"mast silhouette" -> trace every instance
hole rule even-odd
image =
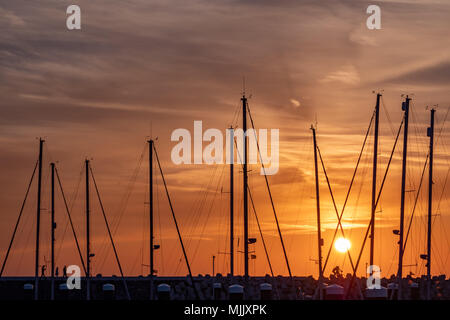
[[[244,210],[243,214],[244,220],[244,266],[245,280],[248,280],[249,274],[249,264],[248,257],[249,253],[248,226],[248,175],[247,168],[248,156],[247,133],[247,99],[244,92],[241,99],[242,103],[243,119],[243,147],[244,151],[243,164],[243,202]]]
[[[55,163],[51,163],[51,300],[54,300],[54,296],[55,268],[55,258],[54,254],[55,244],[55,230],[56,226],[55,219]]]
[[[434,138],[434,123],[435,109],[431,109],[430,126],[427,131],[427,135],[430,139],[429,152],[429,176],[428,199],[428,221],[427,244],[427,296],[427,300],[431,300],[431,245],[432,237],[431,239],[432,227],[432,202],[433,180],[433,160]]]
[[[154,205],[153,200],[153,146],[154,142],[152,139],[148,141],[149,145],[149,216],[150,238],[150,279],[151,283],[150,288],[150,299],[153,300],[154,298],[154,278],[153,280],[154,272],[154,224],[153,209]]]
[[[163,172],[155,145],[153,143],[153,146],[154,152],[161,177],[166,193],[167,198],[171,212],[174,224],[177,231],[178,237],[181,247],[185,261],[187,269],[188,269],[189,277],[191,281],[193,289],[197,299],[200,299],[200,295],[196,286],[194,280],[189,262],[185,248],[182,238],[180,229],[177,221],[172,203],[167,185]]]
[[[234,127],[230,126],[230,164],[230,202],[229,206],[230,212],[230,275],[234,277],[234,133],[233,128]]]
[[[404,112],[404,135],[403,146],[402,169],[401,196],[400,219],[399,242],[399,252],[398,275],[398,299],[402,301],[402,276],[403,262],[404,246],[403,242],[404,228],[405,197],[406,176],[407,158],[408,127],[409,121],[409,104],[411,99],[407,95],[405,100],[402,104],[402,109]]]
[[[89,185],[89,160],[87,159],[85,160],[86,188],[86,291],[86,299],[90,301],[90,259],[91,255],[90,250],[90,208]]]
[[[35,276],[34,299],[38,301],[39,295],[38,296],[39,291],[38,289],[39,279],[39,253],[40,231],[40,224],[41,198],[42,176],[42,167],[43,149],[43,145],[44,141],[41,137],[39,140],[39,149],[38,172],[38,182],[37,205],[37,209],[36,232],[36,236],[35,259]]]
[[[371,217],[372,225],[371,223],[370,248],[370,266],[374,265],[375,228],[376,199],[377,168],[378,145],[379,125],[379,120],[380,102],[381,94],[377,92],[377,97],[375,111],[375,116],[374,139],[374,143],[373,166],[372,187],[372,191]]]
[[[314,154],[315,168],[315,179],[316,195],[317,217],[317,225],[318,247],[318,256],[319,278],[319,282],[318,286],[319,292],[319,299],[322,300],[323,298],[322,286],[323,280],[322,257],[322,250],[323,240],[321,236],[321,232],[320,209],[319,186],[318,167],[317,148],[316,133],[316,129],[311,125],[311,129],[313,133]]]

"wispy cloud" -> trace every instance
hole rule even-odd
[[[355,66],[351,65],[347,65],[336,71],[331,72],[324,77],[324,78],[319,81],[323,83],[336,82],[340,82],[345,84],[354,85],[359,83],[360,81],[359,73],[355,67]]]

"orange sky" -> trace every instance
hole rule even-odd
[[[68,199],[73,200],[85,157],[93,158],[92,163],[126,274],[148,274],[148,241],[146,196],[147,172],[146,153],[126,207],[123,203],[148,135],[158,136],[157,146],[194,274],[211,272],[212,254],[216,255],[216,271],[228,272],[227,256],[218,253],[228,250],[228,167],[224,165],[173,165],[170,159],[170,133],[177,128],[193,129],[193,120],[202,120],[204,129],[217,128],[223,130],[233,123],[241,125],[233,116],[238,107],[244,75],[251,109],[257,128],[280,128],[280,172],[269,178],[292,269],[295,275],[317,275],[317,252],[311,123],[317,122],[318,140],[339,210],[342,205],[375,103],[374,90],[384,90],[380,129],[379,181],[383,174],[402,115],[401,94],[412,94],[407,190],[417,189],[427,150],[426,128],[430,116],[425,106],[439,104],[436,117],[435,184],[435,212],[432,273],[449,273],[449,184],[444,185],[449,168],[449,124],[443,125],[449,103],[450,45],[448,38],[450,6],[446,1],[374,1],[382,8],[382,30],[368,30],[365,25],[367,1],[230,1],[226,2],[190,1],[78,1],[82,11],[82,31],[68,31],[65,26],[66,1],[41,1],[37,3],[19,0],[0,6],[0,53],[0,149],[0,204],[2,219],[0,225],[0,261],[3,259],[37,154],[37,136],[45,137],[42,227],[42,259],[49,259],[49,195],[48,162],[57,161]],[[375,260],[385,277],[394,274],[397,265],[396,236],[391,232],[399,226],[401,147],[400,141],[382,197],[377,223]],[[344,227],[352,242],[351,254],[355,261],[370,214],[371,166],[373,136],[371,135],[344,216]],[[163,247],[156,255],[158,273],[162,275],[186,274],[162,184],[158,177],[157,243]],[[6,271],[7,275],[32,274],[34,269],[34,228],[36,193],[34,184]],[[263,177],[251,165],[250,182],[275,273],[287,274]],[[426,270],[418,255],[425,253],[426,191],[424,184],[420,197],[405,258],[405,271],[420,274]],[[97,254],[93,261],[94,273],[118,274],[98,205],[93,203],[92,249]],[[57,265],[80,264],[59,196],[57,208]],[[336,224],[336,218],[323,174],[321,174],[321,198],[325,256]],[[250,236],[259,238],[255,247],[257,258],[250,265],[251,274],[263,275],[269,272],[255,220],[250,211]],[[84,243],[84,190],[82,183],[72,210],[78,234]],[[242,174],[236,171],[236,236],[242,237]],[[349,261],[333,249],[326,274],[337,264],[349,273]],[[415,195],[414,191],[407,193],[406,223],[410,216]],[[363,275],[368,256],[367,245],[358,271]],[[236,272],[243,272],[242,253],[237,253]],[[240,238],[238,250],[244,249]]]

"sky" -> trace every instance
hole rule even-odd
[[[426,252],[427,174],[419,191],[420,179],[428,150],[426,133],[431,106],[436,108],[436,126],[432,274],[449,274],[450,225],[449,150],[450,132],[446,116],[450,103],[450,43],[448,39],[450,3],[444,0],[360,1],[228,0],[218,1],[140,0],[14,1],[0,0],[0,145],[0,261],[3,261],[38,153],[38,137],[45,139],[43,167],[43,198],[40,264],[49,262],[50,217],[49,208],[49,162],[56,162],[83,251],[85,243],[83,165],[86,158],[90,160],[126,275],[148,274],[148,170],[146,140],[153,137],[194,275],[212,273],[212,255],[216,256],[215,272],[228,273],[228,254],[229,167],[223,164],[213,165],[173,164],[170,155],[175,143],[170,138],[174,129],[185,128],[192,132],[194,120],[203,120],[203,127],[224,130],[231,125],[243,126],[239,107],[245,78],[245,90],[256,128],[280,129],[280,170],[268,178],[293,274],[317,276],[317,232],[311,123],[317,127],[317,139],[339,212],[342,207],[375,105],[376,92],[383,93],[380,123],[378,190],[403,114],[401,106],[405,94],[412,97],[408,159],[405,225],[409,224],[416,195],[418,199],[404,260],[406,273],[423,274],[426,268],[419,255]],[[391,231],[399,228],[402,136],[400,137],[380,200],[376,220],[375,261],[384,277],[395,273],[398,256],[397,236]],[[372,128],[343,217],[343,227],[352,244],[350,253],[356,262],[370,215],[373,145]],[[155,256],[158,275],[183,275],[187,272],[160,176],[155,177],[156,242],[162,246]],[[259,165],[250,165],[249,183],[274,274],[288,274],[263,176],[259,175]],[[6,275],[33,275],[37,187],[34,181],[5,271]],[[93,274],[119,274],[95,194],[91,191]],[[80,264],[60,193],[56,195],[56,265]],[[337,221],[324,174],[320,169],[320,192],[324,259],[329,249]],[[235,167],[236,273],[243,273],[242,171]],[[257,257],[250,262],[250,274],[259,275],[270,273],[253,211],[249,211],[250,236],[258,239],[251,249]],[[73,3],[81,7],[81,30],[66,29],[66,8]],[[381,7],[381,30],[368,30],[366,8],[372,3]],[[327,276],[335,265],[350,273],[349,258],[333,249],[325,272]],[[366,244],[357,274],[364,275],[369,251]]]

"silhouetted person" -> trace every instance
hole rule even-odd
[[[342,278],[342,271],[339,266],[336,266],[332,271],[333,275],[337,278],[339,279]]]
[[[67,268],[64,264],[63,271],[63,278],[67,278]]]
[[[58,277],[59,275],[59,269],[60,268],[56,267],[55,272],[55,276]]]
[[[41,270],[41,277],[45,277],[46,267],[46,265],[42,265]]]

